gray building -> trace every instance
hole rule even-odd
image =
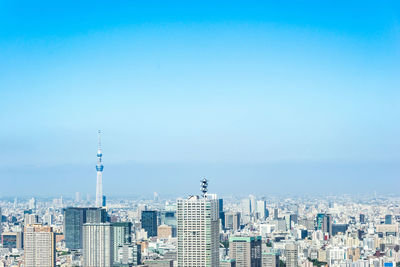
[[[225,227],[223,227],[227,230],[232,230],[236,231],[240,229],[240,213],[238,212],[226,212],[225,215]]]
[[[143,229],[147,232],[148,236],[148,237],[152,237],[157,236],[157,226],[158,228],[157,221],[157,212],[155,211],[142,211],[141,216],[141,225]]]
[[[66,245],[67,248],[75,250],[83,248],[83,225],[86,223],[102,223],[106,222],[107,218],[107,214],[105,209],[97,208],[87,208],[69,207],[64,210],[64,233]]]
[[[112,224],[113,228],[114,242],[113,248],[114,246],[114,257],[113,255],[115,262],[118,258],[118,250],[119,246],[126,244],[130,244],[132,239],[131,237],[132,235],[132,223],[130,222],[117,222]]]
[[[229,255],[230,259],[235,259],[237,267],[261,267],[261,247],[262,245],[261,236],[251,237],[234,236],[229,238]]]
[[[113,247],[114,243],[113,236],[113,226],[109,223],[86,223],[83,227],[83,267],[113,267],[113,259],[114,251]]]
[[[133,265],[135,266],[140,264],[141,262],[141,245],[137,244],[123,244],[125,245],[120,245],[118,248],[117,258],[114,262],[114,266],[125,265]]]

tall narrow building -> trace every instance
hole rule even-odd
[[[113,247],[114,243],[113,226],[109,223],[86,223],[83,227],[83,267],[112,267],[114,262],[113,255],[114,257],[114,251]]]
[[[152,237],[157,236],[157,211],[142,211],[141,216],[141,226],[147,233],[148,237]]]
[[[130,222],[116,222],[112,224],[113,228],[113,232],[114,238],[113,237],[114,243],[113,247],[114,251],[114,261],[118,261],[118,252],[119,246],[128,245],[130,245],[132,240],[132,223]]]
[[[187,267],[191,266],[204,267],[219,267],[219,224],[218,201],[217,199],[210,199],[206,197],[207,187],[207,180],[202,180],[202,197],[196,196],[191,196],[187,199],[178,199],[177,204],[178,251],[178,267]]]
[[[55,237],[54,233],[51,227],[47,226],[43,226],[39,224],[34,224],[30,225],[26,225],[24,229],[24,253],[25,267],[54,267],[56,264],[56,258]]]
[[[298,248],[297,244],[292,243],[288,243],[285,247],[286,266],[287,267],[298,267]]]
[[[102,178],[103,170],[102,157],[101,138],[101,132],[99,129],[98,134],[98,142],[97,159],[97,163],[96,167],[97,173],[96,195],[96,207],[102,207],[106,204],[104,203],[103,202],[103,197]]]

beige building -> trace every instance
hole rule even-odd
[[[261,267],[261,236],[253,237],[232,236],[229,240],[229,258],[236,260],[236,267]]]
[[[287,267],[298,267],[298,248],[297,244],[291,243],[287,244],[286,244],[285,248],[286,266]]]
[[[24,255],[25,267],[54,267],[56,262],[55,235],[51,227],[47,226],[43,226],[40,224],[33,224],[31,225],[27,224],[24,229]]]
[[[279,254],[274,252],[263,252],[262,255],[262,267],[279,267],[280,265],[279,258]]]
[[[172,236],[172,227],[168,225],[159,225],[157,231],[158,236],[157,236],[160,240],[160,238],[164,239],[171,238]]]

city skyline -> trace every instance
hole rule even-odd
[[[46,1],[36,5],[28,1],[16,3],[2,1],[0,5],[0,172],[1,181],[0,196],[54,196],[46,188],[50,183],[55,191],[71,196],[77,191],[94,196],[96,129],[103,129],[106,166],[104,186],[104,195],[128,195],[138,187],[148,195],[154,191],[183,196],[201,176],[212,180],[216,193],[266,194],[271,193],[308,194],[313,192],[348,193],[396,193],[400,183],[400,152],[398,115],[400,111],[399,69],[400,19],[398,15],[399,5],[395,0],[379,3],[372,1],[337,1],[333,4],[311,1],[286,4],[268,1],[264,3],[212,2],[193,3],[173,2],[132,3],[125,1],[114,3],[88,1],[79,5],[67,2],[57,3]],[[377,183],[391,186],[377,188]],[[241,180],[250,182],[239,186]],[[142,182],[152,180],[151,185]]]
[[[400,1],[297,0],[293,1],[184,1],[180,0],[114,1],[49,1],[0,1],[0,267],[356,267],[400,267],[400,123]]]

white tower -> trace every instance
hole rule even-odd
[[[102,162],[102,158],[101,139],[101,132],[99,129],[98,134],[98,141],[97,160],[97,166],[96,164],[97,176],[96,195],[96,207],[102,207],[103,205],[103,196],[102,177],[103,167]]]
[[[178,250],[177,255],[178,263],[178,267],[189,267],[193,266],[200,267],[219,267],[219,223],[218,204],[217,199],[211,199],[206,197],[208,181],[204,178],[201,182],[201,187],[202,197],[196,196],[192,196],[187,199],[178,199],[177,204],[177,219],[178,241]]]

